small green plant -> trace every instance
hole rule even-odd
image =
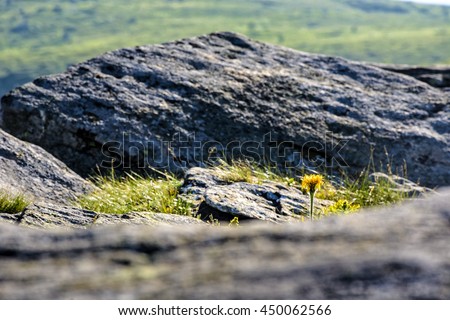
[[[239,218],[236,216],[230,221],[229,226],[232,227],[239,227]]]
[[[210,219],[205,222],[213,226],[220,227],[221,225],[220,221],[216,218],[214,218],[213,214],[210,214],[208,218]]]
[[[321,187],[323,183],[323,179],[322,175],[316,174],[308,174],[304,176],[303,176],[301,185],[303,190],[308,193],[309,193],[310,197],[310,216],[311,222],[313,218],[314,204],[314,198],[315,194]]]
[[[332,205],[324,209],[324,213],[325,215],[338,214],[346,214],[354,212],[360,209],[360,205],[356,204],[353,203],[345,199],[340,199],[337,201]]]
[[[157,178],[149,177],[145,178],[137,174],[133,173],[120,178],[115,177],[114,172],[109,176],[99,176],[93,179],[98,188],[93,192],[79,199],[79,203],[83,208],[97,212],[121,214],[133,211],[142,211],[187,215],[191,215],[191,203],[179,196],[179,188],[182,182],[174,176],[166,174],[161,178]]]
[[[13,195],[7,192],[3,191],[0,190],[0,213],[8,213],[13,214],[22,212],[29,204],[30,206],[30,201],[27,200],[25,196],[21,194],[15,195]]]

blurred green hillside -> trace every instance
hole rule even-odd
[[[344,56],[351,59],[392,63],[425,64],[450,63],[450,7],[418,5],[393,1],[355,0],[150,0],[38,0],[0,0],[0,96],[13,87],[41,75],[63,71],[70,64],[76,63],[109,50],[130,46],[164,42],[180,38],[199,35],[215,31],[235,31],[256,39],[305,51]]]

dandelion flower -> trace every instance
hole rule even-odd
[[[305,175],[302,180],[302,188],[307,191],[306,192],[310,193],[314,193],[318,190],[319,190],[323,183],[323,178],[321,175],[315,174],[311,174],[309,175]]]
[[[302,180],[302,188],[308,192],[310,196],[310,218],[312,221],[314,206],[314,196],[316,191],[320,189],[320,188],[323,183],[323,178],[321,175],[315,174],[311,174],[309,175],[305,175]]]

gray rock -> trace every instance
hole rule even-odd
[[[182,225],[203,224],[202,220],[186,216],[158,213],[136,212],[132,212],[125,214],[100,214],[92,211],[71,207],[47,204],[34,204],[25,209],[21,214],[0,214],[0,221],[4,221],[22,226],[41,229],[44,228],[79,228],[83,229],[99,225],[131,224],[136,225],[150,225],[154,226],[161,225]]]
[[[199,168],[197,167],[191,169],[186,172],[184,185],[181,194],[189,199],[192,203],[196,204],[199,216],[204,220],[212,219],[216,219],[220,221],[229,221],[235,217],[239,217],[239,221],[254,219],[277,223],[282,222],[294,222],[299,220],[303,220],[309,216],[309,195],[304,195],[299,189],[281,184],[268,181],[261,184],[253,184],[244,182],[228,183],[223,179],[212,169]],[[330,201],[315,199],[315,208],[320,211],[323,208],[332,204]]]
[[[0,222],[0,299],[302,299],[450,299],[450,211],[448,203],[450,188],[436,196],[395,207],[377,209],[356,215],[324,219],[320,221],[294,224],[250,224],[239,228],[190,226],[173,228],[122,225],[75,230],[35,230]]]
[[[95,225],[104,225],[127,224],[136,224],[156,226],[168,226],[184,225],[182,226],[191,225],[201,225],[205,224],[199,219],[193,217],[174,214],[157,213],[143,212],[130,212],[130,213],[119,215],[103,214],[99,214],[95,221]]]
[[[16,214],[15,217],[17,218],[16,223],[22,226],[38,228],[53,228],[57,227],[74,228],[85,228],[91,226],[94,222],[97,216],[97,213],[91,211],[57,205],[42,205],[31,205],[20,214]]]
[[[408,76],[391,72],[372,66],[335,57],[304,53],[281,47],[262,43],[231,33],[217,33],[160,45],[143,46],[110,52],[70,68],[65,73],[39,78],[7,94],[0,102],[4,129],[18,137],[42,146],[85,177],[98,165],[109,169],[113,158],[118,169],[144,169],[148,165],[177,171],[200,164],[210,155],[248,155],[257,161],[269,159],[282,165],[297,166],[348,166],[355,174],[368,165],[372,148],[374,164],[385,163],[389,160],[395,173],[406,162],[410,179],[431,186],[450,184],[450,121],[449,94]]]
[[[73,201],[79,196],[87,192],[92,189],[91,185],[61,162],[40,147],[31,144],[27,142],[21,141],[0,129],[0,189],[14,194],[23,193],[31,200],[39,202],[48,202],[62,204],[68,204]]]

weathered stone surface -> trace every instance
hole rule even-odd
[[[271,222],[294,222],[308,217],[309,211],[309,196],[304,194],[298,189],[281,184],[268,181],[261,184],[253,184],[244,182],[228,183],[222,179],[213,169],[208,169],[195,167],[186,172],[184,185],[182,189],[182,195],[188,197],[192,202],[196,204],[201,218],[207,220],[211,217],[220,221],[229,221],[235,217],[238,217],[240,221],[250,219],[256,219]],[[315,204],[316,209],[320,210],[325,206],[329,206],[333,202],[316,199]]]
[[[416,201],[400,206],[375,210],[361,214],[296,224],[251,224],[238,228],[217,228],[197,226],[171,228],[121,225],[75,230],[34,230],[0,222],[0,299],[266,299],[450,299],[450,208],[448,204],[449,189],[429,199]]]
[[[125,214],[100,214],[92,211],[76,208],[52,205],[34,204],[25,209],[21,214],[0,214],[0,221],[5,221],[22,226],[37,228],[80,228],[82,229],[98,225],[128,224],[139,225],[182,225],[203,224],[202,220],[186,216],[158,213],[132,212]]]
[[[407,163],[409,178],[429,186],[450,185],[450,122],[449,94],[411,77],[383,70],[376,67],[339,58],[305,53],[262,43],[231,33],[217,33],[159,45],[137,47],[110,52],[70,68],[66,73],[43,77],[14,90],[2,98],[1,105],[4,129],[15,135],[44,147],[85,177],[99,163],[109,168],[112,157],[119,159],[115,163],[135,170],[148,164],[175,170],[183,165],[193,166],[202,161],[192,151],[199,146],[189,134],[195,134],[196,142],[217,141],[203,146],[203,156],[210,153],[209,147],[216,146],[217,154],[230,153],[236,144],[252,141],[241,147],[256,158],[262,154],[268,157],[265,147],[278,147],[276,161],[293,165],[316,165],[326,161],[328,165],[346,162],[355,173],[368,165],[372,147],[374,163],[386,162],[385,147],[395,168]],[[106,142],[109,149],[102,154],[101,149]],[[170,148],[161,141],[172,141]]]
[[[23,193],[34,201],[68,204],[79,196],[90,190],[92,186],[60,161],[41,148],[26,142],[21,141],[0,129],[0,190],[4,190],[13,193]]]
[[[189,216],[185,216],[174,214],[155,213],[137,212],[131,212],[126,214],[120,215],[116,215],[100,214],[95,221],[95,225],[101,225],[128,224],[136,224],[157,226],[168,225],[174,226],[177,225],[202,225],[205,223],[200,220]]]
[[[411,76],[432,86],[439,88],[450,88],[450,66],[432,66],[428,67],[408,65],[377,64],[372,64],[386,70]]]

